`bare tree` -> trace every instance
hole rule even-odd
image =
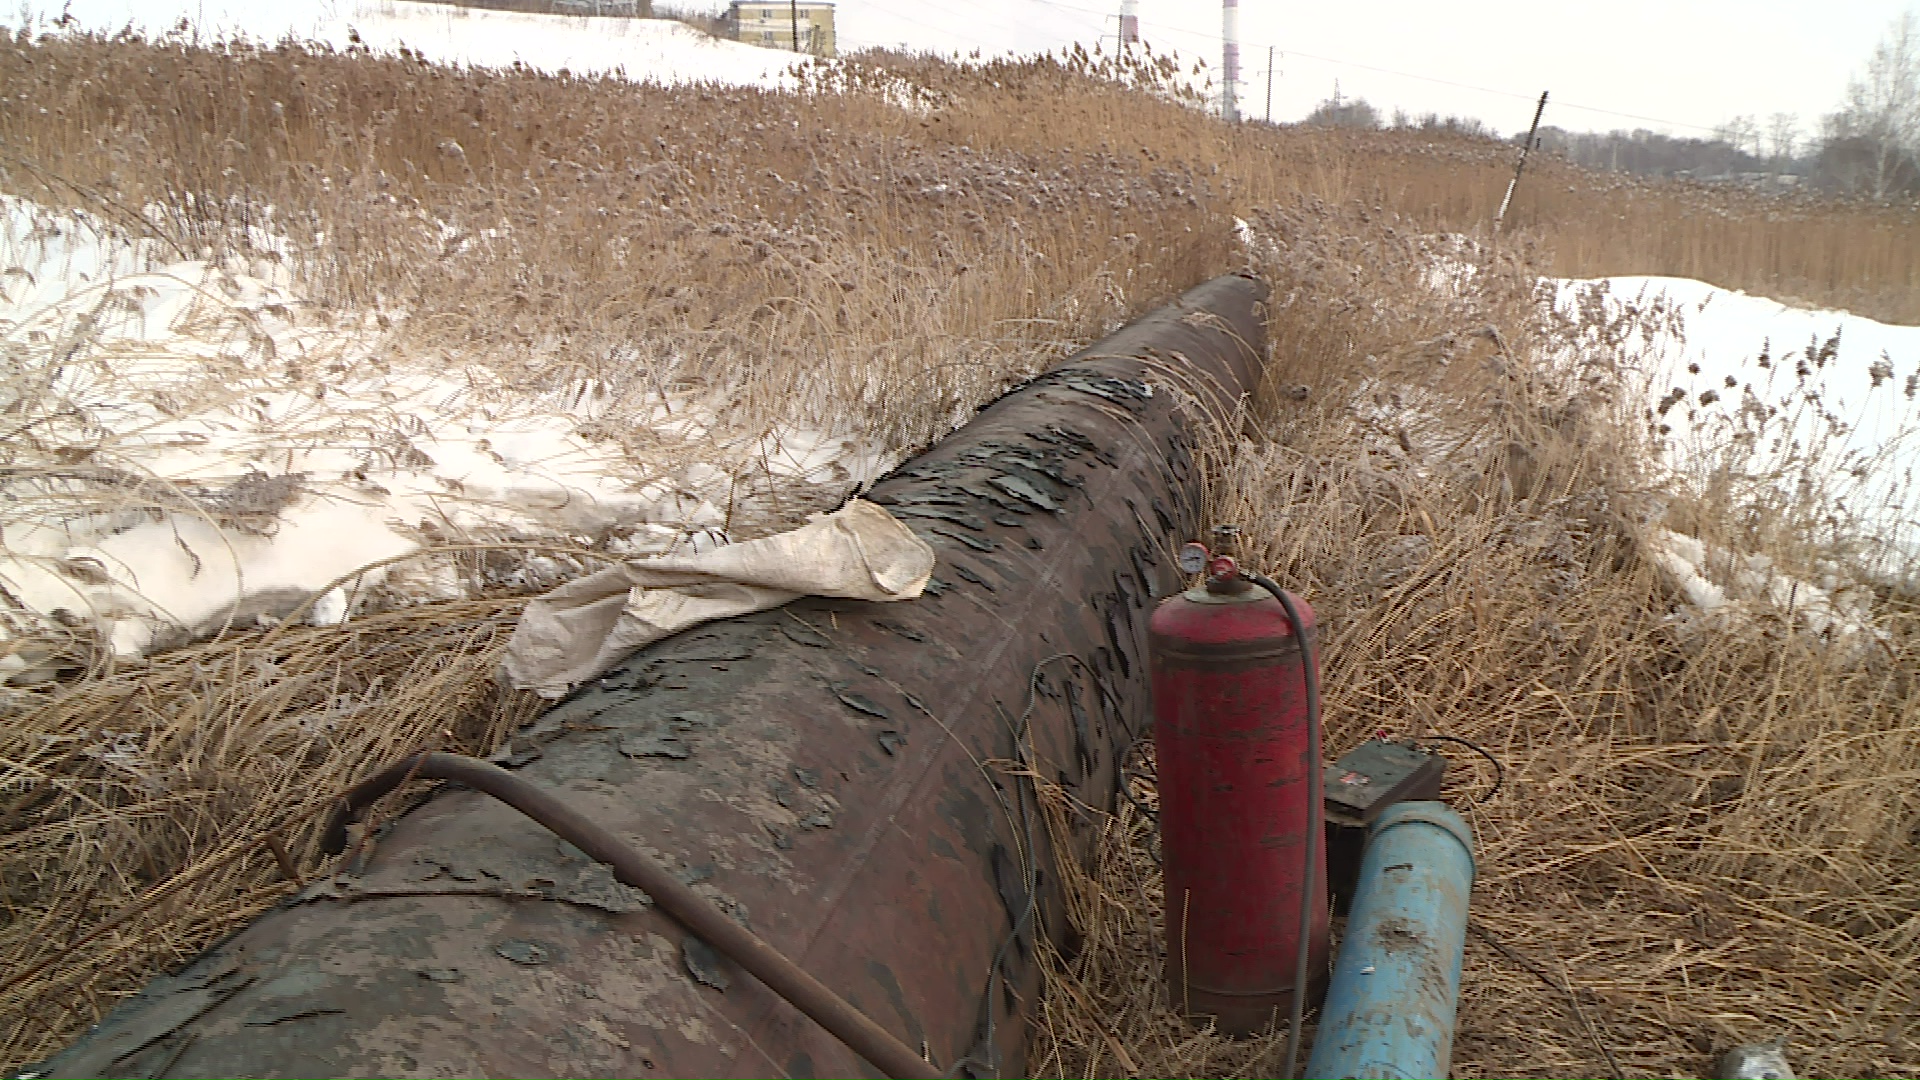
[[[1727,144],[1737,151],[1750,154],[1756,157],[1761,155],[1760,138],[1760,127],[1752,115],[1739,115],[1716,127],[1713,132],[1714,138]]]
[[[1825,119],[1825,156],[1833,157],[1844,182],[1881,200],[1914,183],[1916,162],[1920,162],[1920,21],[1909,11],[1894,21],[1885,38],[1876,46],[1863,75],[1851,80],[1841,110]]]
[[[1769,118],[1767,128],[1767,149],[1770,156],[1776,161],[1784,162],[1793,159],[1798,139],[1798,116],[1790,112],[1775,112]]]
[[[1743,174],[1766,172],[1770,165],[1777,170],[1782,163],[1771,163],[1737,148],[1724,139],[1679,138],[1643,129],[1632,131],[1617,130],[1605,133],[1571,132],[1548,125],[1539,131],[1540,147],[1588,168],[1648,176],[1685,176],[1709,180],[1724,180]]]

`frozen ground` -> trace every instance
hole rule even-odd
[[[520,63],[544,71],[568,70],[576,74],[622,74],[633,80],[669,84],[702,81],[734,85],[792,87],[792,54],[709,37],[675,21],[555,16],[473,9],[405,0],[77,0],[28,0],[0,11],[0,26],[20,26],[24,13],[43,29],[65,12],[79,29],[114,32],[129,25],[151,36],[163,35],[187,19],[193,35],[203,40],[243,37],[268,44],[289,36],[347,49],[353,36],[376,53],[394,53],[402,45],[438,63],[500,68]]]
[[[1628,381],[1642,386],[1649,420],[1663,438],[1667,464],[1696,483],[1776,483],[1833,499],[1850,526],[1911,548],[1919,505],[1913,497],[1912,474],[1920,449],[1920,327],[1890,325],[1843,312],[1808,310],[1686,279],[1650,277],[1558,281],[1556,302],[1564,312],[1588,309],[1610,322],[1633,321],[1623,350],[1637,366]],[[1732,474],[1715,476],[1729,445],[1737,450]]]
[[[402,42],[438,61],[504,66],[517,61],[548,70],[563,66],[577,72],[610,72],[623,65],[630,75],[672,82],[693,79],[762,84],[778,77],[792,58],[777,51],[712,40],[698,52],[683,46],[701,35],[674,22],[551,16],[453,9],[444,5],[398,0],[25,0],[0,11],[0,25],[19,25],[23,10],[45,25],[66,11],[81,28],[113,32],[129,24],[153,35],[187,20],[205,37],[240,35],[271,42],[287,35],[345,46],[349,26],[373,49],[387,51]],[[946,53],[1033,54],[1057,50],[1080,41],[1090,47],[1102,32],[1112,33],[1107,13],[1085,8],[1069,10],[1046,0],[991,0],[969,5],[842,0],[837,6],[836,33],[843,51],[875,46]],[[718,0],[689,0],[684,7],[723,14],[727,4]],[[1181,39],[1177,46],[1190,52],[1197,41]]]
[[[300,610],[314,622],[338,622],[354,611],[459,597],[498,587],[542,588],[587,566],[575,556],[524,550],[544,544],[626,555],[724,539],[744,460],[755,463],[751,487],[814,488],[833,498],[892,466],[848,441],[808,431],[725,431],[701,400],[612,393],[588,380],[537,394],[480,365],[451,370],[439,359],[403,355],[376,314],[325,311],[302,302],[278,261],[179,262],[153,242],[120,240],[86,215],[53,214],[11,198],[0,202],[0,406],[9,424],[0,469],[0,678],[29,683],[48,676],[36,639],[68,631],[91,633],[120,656],[136,656],[237,624],[270,623]],[[510,558],[404,558],[423,549],[517,544]],[[650,428],[657,454],[636,455],[633,430]],[[626,436],[618,444],[596,434],[615,427]]]
[[[1698,491],[1725,491],[1822,508],[1805,540],[1851,550],[1850,564],[1874,584],[1911,584],[1920,547],[1920,501],[1913,483],[1920,450],[1920,327],[1888,325],[1843,312],[1808,310],[1687,279],[1651,277],[1553,281],[1554,303],[1580,330],[1569,338],[1580,348],[1611,339],[1632,367],[1620,374],[1662,445],[1662,463]],[[1808,580],[1780,573],[1765,556],[1718,550],[1694,537],[1666,533],[1652,538],[1655,556],[1698,614],[1711,616],[1732,604],[1771,603],[1819,633],[1848,634],[1866,624],[1865,589],[1834,561],[1815,567]]]
[[[342,49],[363,46],[379,54],[393,54],[403,47],[433,62],[499,69],[521,64],[541,71],[609,75],[662,84],[702,82],[784,89],[796,87],[795,64],[802,61],[790,52],[713,38],[676,21],[505,12],[410,0],[117,0],[21,0],[0,10],[0,29],[30,25],[42,32],[60,27],[111,34],[129,26],[150,37],[174,35],[201,42],[239,38],[269,44],[289,37]],[[1067,12],[1050,0],[992,0],[966,7],[933,3],[843,3],[837,7],[836,36],[842,54],[874,46],[964,59],[1038,54],[1096,45],[1104,18],[1088,9]],[[1210,84],[1206,68],[1182,69],[1179,84],[1203,93]],[[688,8],[724,14],[726,6],[710,0],[694,0]],[[1192,40],[1160,44],[1192,53]]]
[[[44,30],[65,13],[77,29],[114,33],[128,25],[154,37],[187,23],[200,40],[240,37],[269,43],[289,36],[345,49],[354,37],[377,53],[394,53],[402,44],[435,62],[505,68],[517,62],[547,72],[564,68],[578,74],[623,74],[628,78],[669,84],[698,81],[777,88],[793,86],[791,53],[709,37],[675,21],[512,13],[408,0],[21,0],[0,10],[0,27],[16,27],[29,20]],[[874,47],[958,58],[1037,55],[1081,46],[1090,49],[1112,30],[1110,15],[1090,8],[1066,8],[1050,0],[987,0],[969,5],[841,0],[836,9],[836,39],[843,54]],[[1163,52],[1212,53],[1218,45],[1208,33],[1173,32],[1153,44]],[[724,15],[726,4],[717,0],[688,0],[686,8]],[[1196,87],[1207,83],[1203,72],[1190,79]]]

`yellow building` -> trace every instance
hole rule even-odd
[[[834,8],[832,3],[821,0],[805,0],[795,3],[790,0],[732,0],[728,15],[733,38],[745,43],[793,51],[796,27],[800,51],[824,57],[835,56]]]

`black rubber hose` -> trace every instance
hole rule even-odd
[[[943,1075],[901,1041],[668,872],[665,868],[549,791],[489,762],[454,754],[430,752],[410,756],[351,788],[329,821],[322,843],[335,855],[345,848],[346,825],[371,803],[411,778],[457,781],[507,803],[597,861],[609,865],[619,881],[645,892],[665,913],[747,971],[889,1077],[932,1080]]]
[[[1499,760],[1482,746],[1469,740],[1455,736],[1429,733],[1420,738],[1429,741],[1441,741],[1458,744],[1474,751],[1490,763],[1494,770],[1494,780],[1492,786],[1488,792],[1475,801],[1475,806],[1484,805],[1498,794],[1503,784],[1505,769]]]
[[[1294,1080],[1300,1075],[1297,1070],[1307,986],[1314,898],[1318,888],[1316,868],[1324,827],[1314,827],[1315,811],[1324,801],[1319,686],[1316,655],[1302,619],[1292,598],[1272,580],[1257,573],[1247,573],[1246,578],[1273,595],[1283,608],[1302,653],[1307,709],[1309,780],[1309,825],[1307,832],[1294,983],[1285,1071],[1286,1080]]]

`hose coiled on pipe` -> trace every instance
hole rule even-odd
[[[334,855],[346,849],[346,826],[372,803],[409,779],[439,779],[455,781],[485,793],[509,805],[612,870],[618,880],[647,894],[668,915],[747,971],[889,1077],[934,1080],[943,1075],[901,1041],[668,872],[660,864],[586,816],[553,793],[487,761],[460,755],[429,751],[407,757],[350,789],[329,821],[321,844]]]

